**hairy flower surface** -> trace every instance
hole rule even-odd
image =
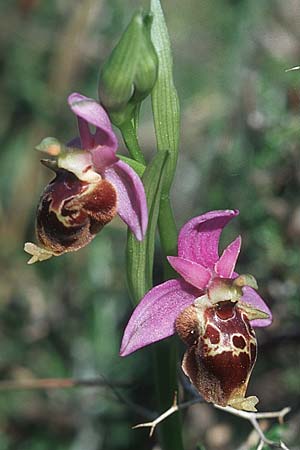
[[[220,234],[229,221],[238,214],[237,210],[211,211],[192,219],[181,229],[178,240],[178,257],[167,257],[171,265],[181,275],[178,280],[170,280],[155,287],[146,294],[134,311],[124,333],[120,354],[125,356],[147,345],[167,337],[177,332],[188,346],[183,362],[183,369],[204,398],[208,401],[224,406],[229,405],[239,409],[255,410],[256,397],[245,397],[248,382],[256,357],[256,340],[253,327],[261,327],[269,325],[272,320],[270,310],[255,290],[257,286],[254,278],[250,275],[238,275],[234,270],[241,246],[241,237],[237,238],[227,246],[220,257],[218,251]]]
[[[37,211],[36,232],[41,248],[31,243],[25,244],[25,250],[33,255],[29,263],[77,250],[88,244],[102,228],[118,214],[129,227],[138,240],[142,240],[146,231],[148,218],[146,199],[142,182],[134,170],[116,156],[117,140],[106,112],[96,101],[77,93],[69,95],[68,101],[70,108],[77,117],[80,137],[74,139],[66,147],[53,138],[45,138],[37,148],[54,158],[42,161],[46,166],[55,171],[56,176],[45,189],[41,197]],[[90,126],[94,126],[95,132],[91,131]]]

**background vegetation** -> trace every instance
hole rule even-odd
[[[155,438],[149,439],[146,430],[131,431],[131,426],[145,419],[132,403],[154,410],[151,347],[121,360],[118,355],[121,335],[131,310],[130,300],[127,294],[124,263],[125,227],[116,219],[84,250],[29,267],[22,243],[34,239],[35,208],[40,194],[51,175],[39,162],[40,155],[31,150],[43,137],[52,136],[67,141],[76,134],[76,123],[66,104],[66,96],[74,90],[95,97],[99,67],[113,47],[136,7],[147,2],[128,0],[2,0],[0,8],[0,87],[1,187],[0,376],[3,380],[21,380],[35,378],[100,378],[102,386],[65,389],[31,390],[1,389],[0,394],[0,450],[112,450],[157,449]],[[261,350],[249,390],[260,397],[260,410],[276,410],[288,405],[292,407],[286,427],[272,426],[269,437],[281,436],[294,449],[300,449],[299,421],[300,417],[300,305],[299,301],[300,231],[300,72],[285,73],[285,69],[300,63],[300,9],[298,0],[184,0],[162,0],[174,51],[175,78],[182,107],[181,153],[173,196],[176,217],[179,227],[189,218],[211,209],[239,208],[241,213],[224,234],[224,244],[240,232],[244,240],[238,271],[255,274],[261,293],[275,313],[273,327],[257,332]],[[186,449],[232,450],[248,439],[251,431],[249,424],[215,410],[209,404],[192,406],[184,415]],[[149,107],[145,104],[140,132],[141,145],[149,159],[153,153],[155,143]],[[161,263],[158,256],[155,271],[156,283],[161,279]]]

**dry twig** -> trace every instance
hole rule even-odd
[[[216,405],[212,405],[216,408],[248,420],[256,431],[259,436],[260,440],[257,450],[262,450],[264,444],[266,444],[273,448],[278,448],[286,450],[290,450],[282,441],[278,442],[273,441],[267,438],[261,428],[258,421],[260,419],[266,419],[277,418],[282,424],[284,416],[290,412],[290,408],[286,407],[279,411],[273,412],[257,413],[238,410],[229,406],[223,407]],[[177,394],[176,392],[172,406],[166,411],[152,421],[150,422],[139,424],[133,427],[134,429],[144,427],[150,428],[150,436],[152,436],[157,425],[174,413],[181,409],[187,408],[193,404],[201,402],[202,398],[197,398],[184,403],[178,404],[177,399]]]
[[[259,436],[260,440],[257,450],[262,449],[264,444],[266,444],[273,448],[278,448],[286,450],[289,450],[287,446],[281,441],[277,442],[271,440],[266,437],[258,422],[259,419],[266,419],[277,418],[280,424],[284,423],[283,422],[283,418],[290,412],[291,408],[286,407],[279,411],[259,413],[249,412],[245,411],[237,410],[229,406],[225,407],[214,405],[215,408],[228,412],[232,414],[243,418],[249,421]]]
[[[154,417],[154,413],[130,401],[117,390],[117,387],[126,387],[129,383],[115,382],[111,382],[102,376],[88,379],[57,378],[18,380],[6,380],[0,382],[0,391],[24,389],[57,389],[77,387],[109,387],[116,396],[118,400],[145,417],[152,419]],[[215,408],[245,419],[249,421],[258,435],[260,440],[258,445],[257,450],[262,450],[265,443],[273,448],[277,448],[285,450],[290,450],[282,441],[278,442],[273,441],[267,438],[259,424],[258,419],[271,419],[276,418],[281,425],[285,416],[290,412],[290,408],[286,407],[279,411],[257,413],[238,410],[229,406],[223,407],[217,405],[213,405]],[[138,424],[132,429],[146,427],[151,429],[149,435],[152,436],[157,425],[176,412],[183,409],[187,408],[192,405],[203,401],[201,397],[197,397],[187,402],[178,403],[176,391],[172,406],[163,413],[149,422]]]
[[[134,429],[145,427],[149,427],[150,431],[149,436],[151,437],[153,434],[157,425],[171,415],[181,409],[187,408],[188,407],[196,403],[202,402],[200,398],[193,399],[184,403],[178,404],[177,399],[177,392],[175,392],[172,406],[162,414],[152,421],[146,423],[138,424],[132,427]]]

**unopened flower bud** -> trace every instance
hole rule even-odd
[[[99,98],[101,103],[108,112],[112,121],[118,126],[131,119],[134,109],[152,90],[156,81],[158,66],[158,59],[150,35],[152,19],[151,15],[138,12],[133,17],[130,23],[108,59],[105,63],[101,71],[99,81]]]
[[[158,58],[153,44],[151,40],[151,27],[153,19],[151,15],[146,15],[144,18],[144,25],[142,29],[142,38],[140,42],[140,55],[138,61],[135,77],[134,84],[135,88],[133,98],[136,101],[140,101],[147,97],[152,90],[155,84],[157,78],[158,66]]]

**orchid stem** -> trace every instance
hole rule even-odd
[[[159,66],[156,83],[151,94],[152,98],[152,108],[158,153],[168,151],[169,156],[160,197],[158,224],[164,263],[164,280],[174,278],[174,273],[164,256],[175,255],[177,246],[177,232],[169,195],[175,172],[178,153],[179,131],[179,104],[176,90],[173,83],[172,66],[172,58],[168,33],[162,9],[159,0],[151,0],[151,12],[153,16],[153,21],[151,29],[151,38],[158,57]],[[176,343],[173,337],[172,341],[157,343],[154,350],[155,382],[158,406],[160,410],[165,410],[172,400],[173,393],[177,390],[177,352]],[[162,450],[183,450],[183,445],[180,415],[176,413],[161,424],[160,431],[160,442]],[[138,112],[132,121],[124,124],[121,128],[122,135],[132,158],[145,165],[144,157],[139,149],[136,132],[138,121]],[[153,266],[153,261],[150,262],[149,272]]]
[[[178,357],[175,337],[169,342],[161,342],[156,345],[155,352],[156,391],[160,410],[164,410],[170,402],[174,391],[177,391],[177,384],[176,369]],[[161,245],[164,258],[164,280],[173,278],[177,275],[167,261],[166,256],[177,254],[177,229],[169,196],[162,194],[160,202],[160,209],[158,223]],[[176,413],[163,422],[160,429],[161,437],[161,442],[163,450],[183,450],[183,443],[181,429],[181,418],[180,413]]]
[[[169,255],[175,255],[177,246],[177,230],[169,195],[175,173],[178,154],[180,118],[180,111],[178,98],[173,79],[173,69],[171,49],[168,33],[163,11],[159,0],[151,0],[151,11],[153,15],[153,22],[151,30],[152,41],[158,56],[159,64],[158,77],[152,93],[152,107],[158,152],[168,150],[170,155],[160,202],[160,208],[158,220],[158,224],[164,264],[164,280],[176,277],[173,270],[169,265],[165,257]],[[158,343],[155,348],[156,389],[158,403],[161,410],[167,409],[174,391],[177,391],[177,347],[175,337],[171,341]],[[176,413],[161,424],[160,430],[161,434],[161,445],[163,450],[183,450],[182,426],[180,413]]]
[[[139,145],[136,132],[131,120],[127,120],[129,121],[125,122],[119,127],[123,138],[130,155],[132,159],[146,166],[146,162],[142,152],[139,146]]]
[[[177,391],[177,384],[176,369],[178,357],[177,356],[177,347],[175,337],[169,342],[161,342],[156,344],[155,353],[156,391],[160,410],[164,410],[169,404],[174,391]],[[162,195],[161,197],[159,217],[158,222],[161,244],[164,257],[164,280],[173,278],[177,275],[167,261],[166,256],[176,254],[177,244],[177,231],[170,199],[168,195]],[[181,417],[179,413],[176,413],[161,424],[161,442],[163,450],[183,450],[183,444],[181,428]]]
[[[167,405],[172,403],[174,391],[177,391],[177,379],[176,375],[177,355],[177,348],[174,336],[170,342],[164,342],[164,341],[157,343],[154,352],[155,382],[156,394],[159,410],[165,410]],[[160,443],[163,450],[184,450],[181,429],[181,417],[179,412],[176,412],[161,423],[161,426],[159,432]]]

